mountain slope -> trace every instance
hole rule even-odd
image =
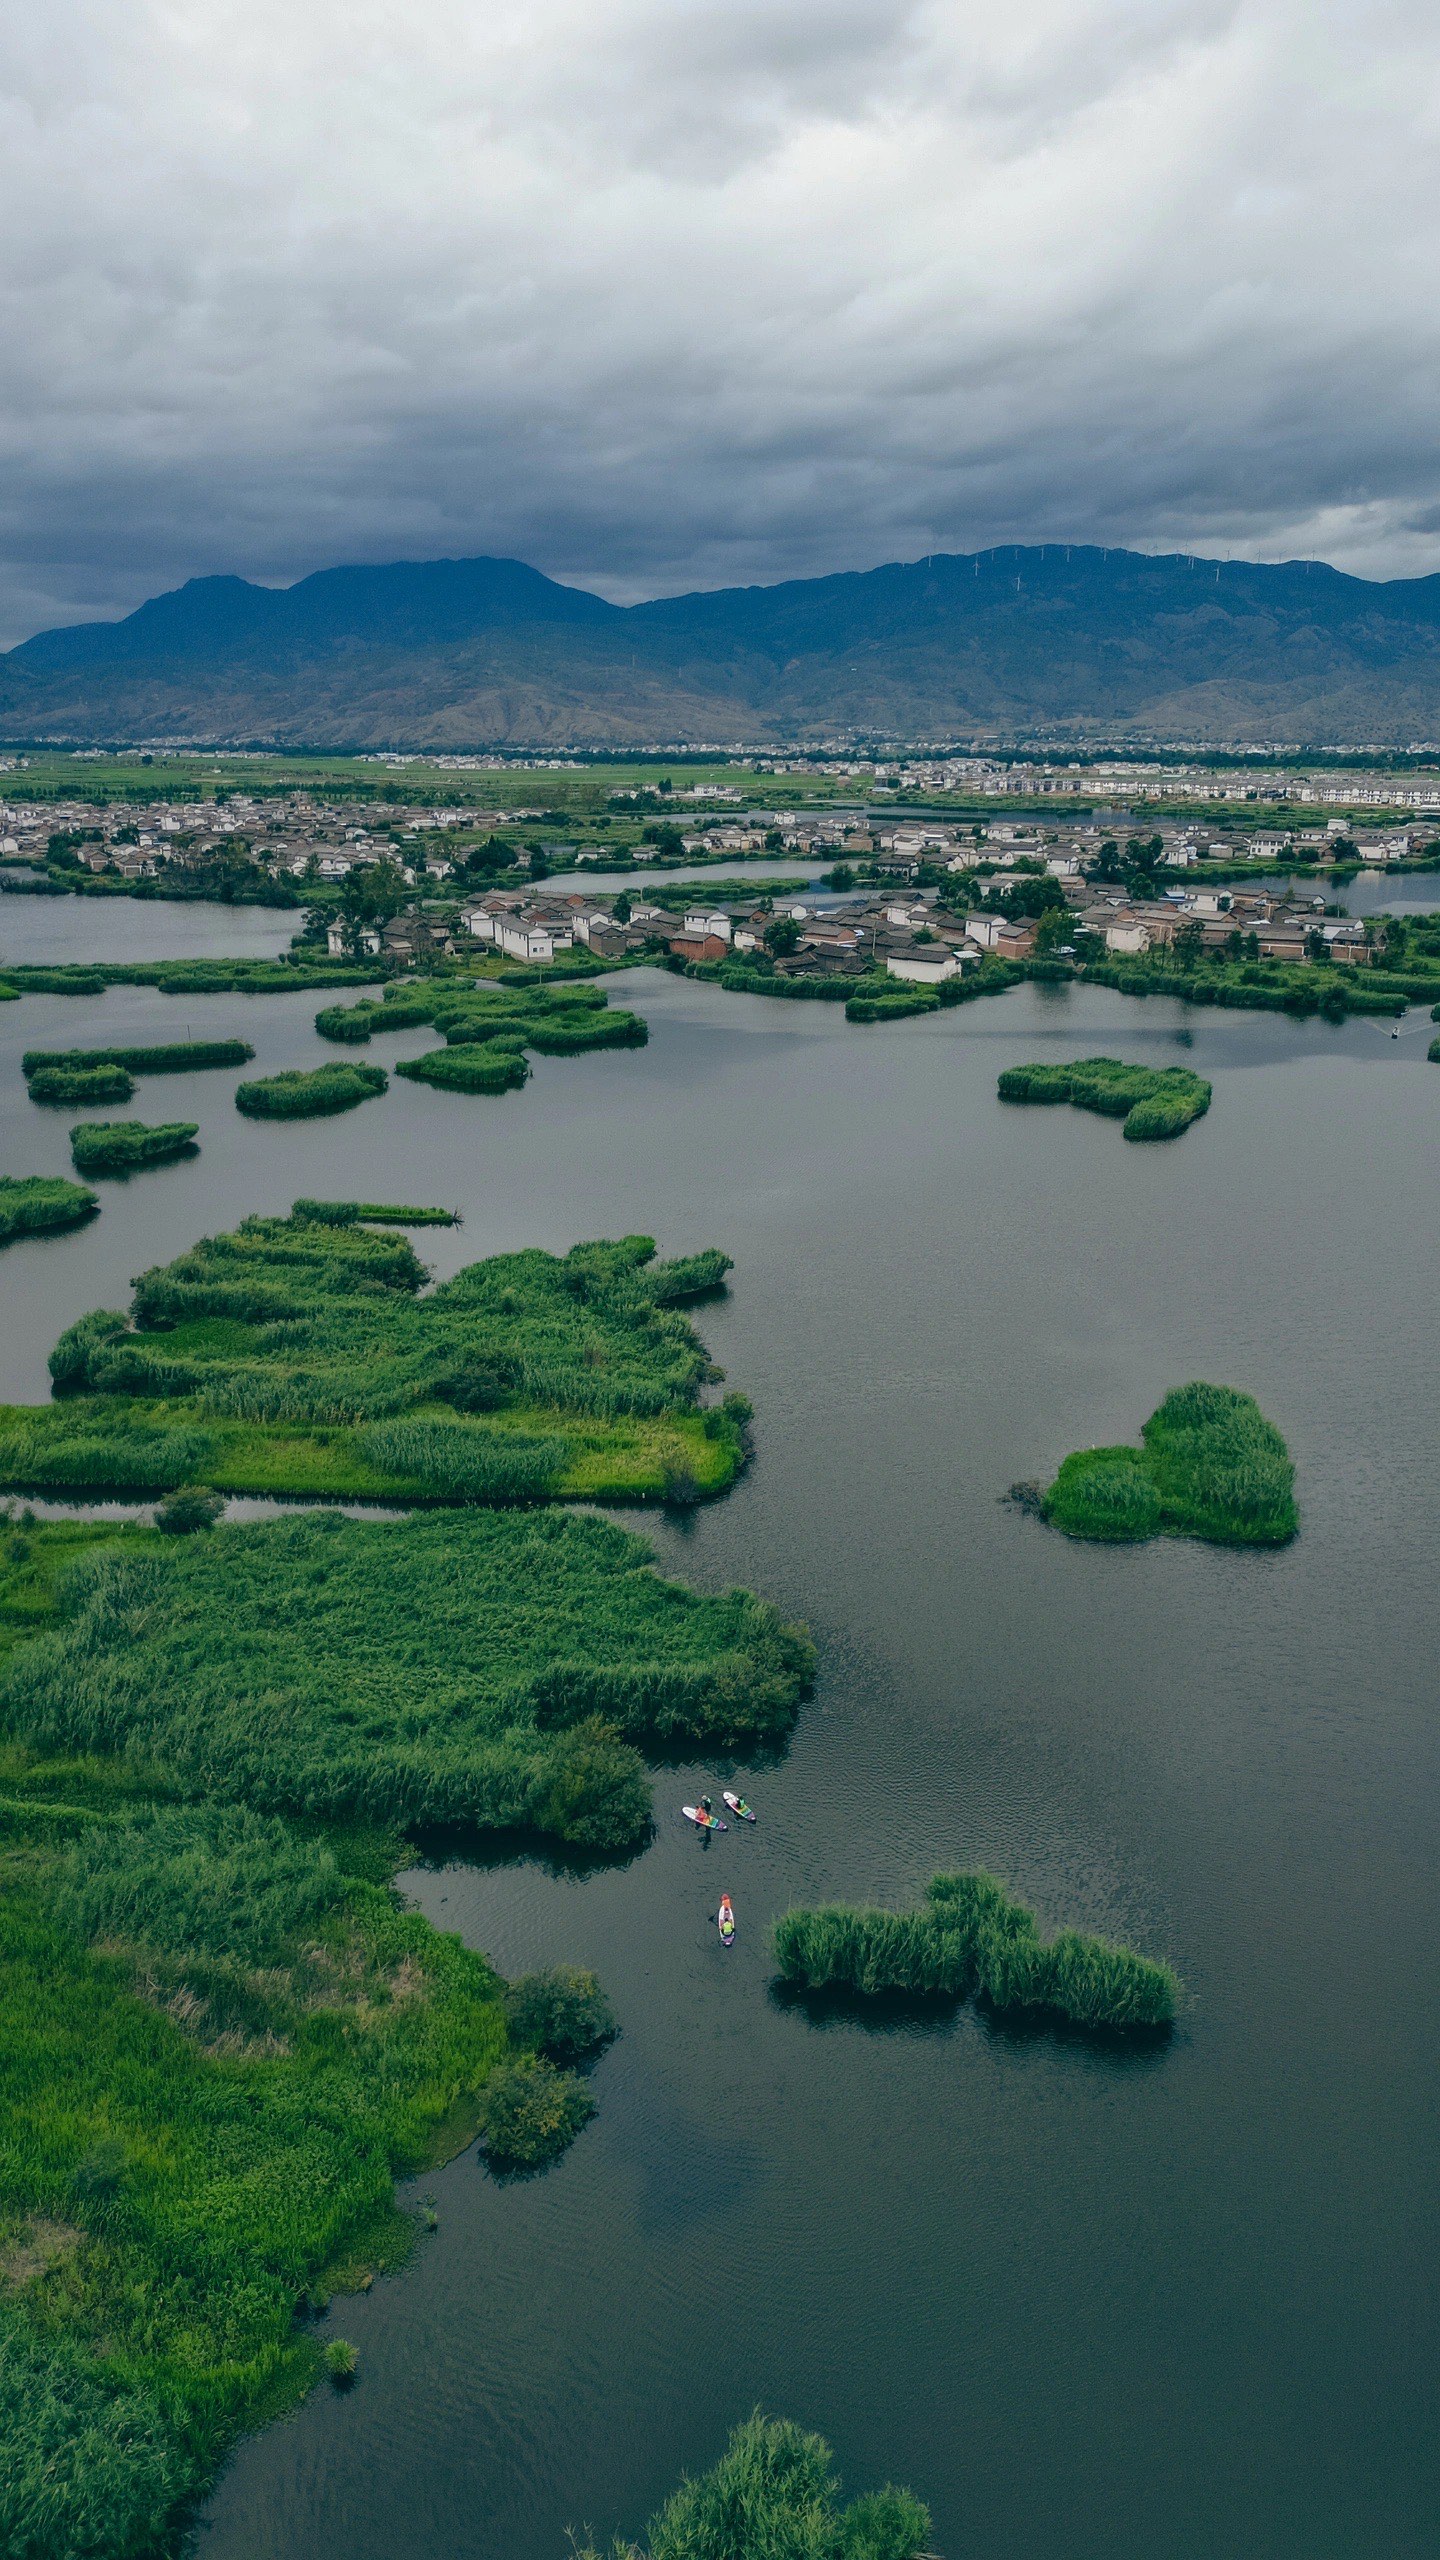
[[[196,580],[117,622],[42,633],[0,659],[0,729],[12,737],[230,739],[340,745],[776,740],[830,734],[1005,736],[1042,727],[1078,737],[1123,728],[1172,737],[1406,742],[1440,733],[1440,577],[1383,583],[1355,579],[1317,562],[1263,565],[1048,546],[934,558],[830,577],[671,598],[622,609],[513,561],[481,560],[331,569],[277,591],[228,577]]]

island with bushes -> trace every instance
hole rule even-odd
[[[88,1221],[99,1209],[98,1198],[89,1188],[60,1177],[28,1176],[0,1176],[0,1245],[27,1236],[65,1231]]]
[[[136,1121],[106,1121],[76,1123],[70,1134],[72,1160],[78,1173],[89,1176],[124,1176],[148,1166],[195,1155],[198,1124],[189,1122],[149,1125]]]
[[[645,1020],[631,1011],[610,1006],[604,989],[580,983],[545,984],[528,971],[510,971],[495,979],[445,980],[387,988],[381,999],[321,1009],[315,1025],[323,1037],[351,1044],[366,1044],[375,1034],[424,1024],[439,1030],[444,1046],[396,1062],[395,1072],[403,1078],[442,1090],[471,1094],[498,1094],[523,1087],[530,1073],[526,1051],[559,1058],[599,1049],[644,1047],[649,1037]]]
[[[408,1239],[327,1202],[284,1218],[255,1218],[140,1276],[129,1312],[98,1310],[68,1329],[50,1357],[55,1394],[50,1405],[0,1407],[0,1484],[31,1491],[143,1496],[201,1480],[223,1491],[412,1502],[695,1501],[725,1491],[744,1464],[749,1407],[740,1395],[702,1406],[711,1363],[684,1307],[722,1285],[729,1259],[714,1250],[663,1264],[645,1236],[579,1245],[560,1257],[532,1249],[471,1263],[435,1289]]]
[[[1151,1069],[1102,1056],[1066,1064],[1048,1063],[1022,1065],[1002,1071],[997,1082],[1001,1101],[1031,1104],[1066,1103],[1122,1121],[1122,1135],[1128,1140],[1146,1141],[1176,1138],[1209,1109],[1213,1089],[1208,1081],[1183,1067]]]
[[[132,1077],[235,1067],[246,1063],[256,1055],[251,1044],[240,1040],[192,1041],[143,1045],[117,1045],[59,1051],[30,1050],[22,1055],[22,1071],[27,1079],[52,1071],[85,1072],[106,1066],[122,1070]]]
[[[974,1994],[998,2010],[1049,2011],[1077,2026],[1113,2029],[1166,2027],[1174,2018],[1180,1988],[1170,1967],[1071,1929],[1042,1942],[1033,1913],[991,1876],[977,1872],[935,1876],[920,1908],[912,1913],[837,1905],[790,1910],[774,1926],[774,1951],[780,1982],[794,1992],[894,1999],[939,1998],[956,2003]]]
[[[1186,1535],[1221,1544],[1280,1545],[1293,1538],[1299,1525],[1293,1490],[1294,1467],[1282,1435],[1262,1414],[1254,1397],[1229,1387],[1193,1382],[1170,1393],[1143,1427],[1140,1446],[1101,1447],[1072,1453],[1037,1503],[1043,1517],[1071,1537],[1130,1544],[1161,1535]]]

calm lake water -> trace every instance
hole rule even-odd
[[[196,2547],[209,2560],[564,2560],[568,2525],[631,2532],[757,2401],[825,2431],[852,2486],[901,2477],[928,2498],[945,2560],[1417,2560],[1435,2549],[1436,1982],[1435,1301],[1440,1095],[1427,1018],[1327,1027],[1039,987],[922,1022],[856,1031],[826,1007],[770,1004],[643,972],[624,987],[652,1024],[646,1052],[537,1063],[530,1087],[497,1103],[404,1086],[336,1122],[263,1126],[232,1111],[233,1074],[143,1084],[141,1113],[201,1121],[199,1160],[111,1186],[90,1229],[4,1255],[0,1388],[38,1396],[55,1332],[201,1233],[305,1191],[458,1203],[466,1227],[417,1240],[440,1272],[493,1249],[643,1228],[673,1252],[719,1243],[736,1257],[730,1293],[700,1328],[757,1413],[757,1461],[729,1501],[652,1532],[666,1565],[707,1588],[748,1581],[815,1629],[821,1676],[782,1762],[742,1774],[761,1824],[706,1845],[681,1829],[678,1804],[728,1766],[661,1774],[656,1843],[629,1867],[580,1882],[526,1860],[412,1873],[416,1902],[512,1971],[569,1958],[601,1971],[625,2030],[594,2076],[600,2115],[556,2172],[501,2189],[470,2154],[423,2182],[441,2218],[406,2270],[332,2317],[361,2348],[360,2381],[241,2447],[205,2513]],[[1173,1959],[1189,1989],[1171,2044],[1130,2058],[960,2015],[934,2027],[813,2026],[770,1996],[766,1925],[793,1897],[914,1897],[936,1866],[989,1865],[1054,1925],[1076,1921]],[[1066,1544],[999,1499],[1079,1445],[1131,1436],[1168,1387],[1196,1375],[1253,1389],[1295,1452],[1304,1533],[1287,1553],[1242,1555],[1177,1543],[1115,1553]],[[318,1060],[312,998],[177,999],[126,989],[95,1003],[40,998],[0,1009],[4,1167],[63,1170],[68,1120],[22,1099],[20,1047],[181,1030],[252,1038],[263,1069]],[[1215,1081],[1213,1110],[1174,1147],[1142,1149],[1090,1115],[999,1107],[994,1079],[1010,1062],[1102,1052],[1196,1067]],[[710,1921],[722,1887],[734,1895],[740,1939],[725,1955]],[[429,1044],[422,1031],[373,1043],[380,1061]]]

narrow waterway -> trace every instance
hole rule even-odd
[[[761,1824],[705,1847],[675,1817],[701,1771],[661,1774],[656,1843],[629,1867],[580,1882],[526,1859],[412,1873],[416,1901],[511,1970],[568,1957],[602,1972],[625,2031],[596,2074],[599,2119],[550,2176],[499,2188],[470,2154],[426,2182],[441,2219],[406,2271],[333,2315],[361,2349],[361,2381],[242,2446],[204,2515],[196,2547],[210,2560],[563,2560],[568,2525],[631,2531],[757,2400],[825,2431],[851,2483],[904,2477],[933,2505],[937,2551],[1032,2560],[1418,2560],[1435,2548],[1436,1764],[1434,1309],[1440,1071],[1425,1062],[1429,1020],[1326,1026],[1034,986],[930,1020],[856,1031],[828,1007],[769,1004],[643,971],[622,988],[652,1024],[646,1051],[538,1062],[529,1088],[494,1103],[404,1085],[337,1122],[263,1126],[233,1112],[230,1074],[141,1086],[137,1111],[201,1122],[200,1158],[115,1186],[89,1229],[4,1255],[0,1389],[38,1396],[58,1328],[200,1234],[305,1191],[454,1202],[466,1226],[418,1240],[439,1271],[496,1248],[645,1229],[669,1252],[722,1244],[737,1268],[701,1330],[757,1409],[757,1461],[735,1495],[682,1526],[644,1521],[669,1567],[706,1586],[748,1581],[815,1628],[821,1677],[783,1761],[743,1776]],[[1189,1993],[1169,2047],[1132,2058],[978,2018],[896,2030],[808,2023],[770,1993],[765,1926],[794,1897],[913,1897],[937,1865],[987,1864],[1055,1925],[1074,1920],[1174,1960]],[[1304,1534],[1283,1554],[1072,1547],[1000,1500],[1077,1445],[1131,1436],[1168,1387],[1194,1375],[1252,1389],[1297,1456]],[[114,993],[94,1003],[40,997],[0,1009],[0,1136],[6,1170],[63,1170],[68,1120],[24,1100],[18,1050],[178,1027],[254,1040],[262,1068],[316,1061],[312,1000]],[[1089,1115],[998,1106],[1004,1065],[1100,1052],[1192,1066],[1215,1080],[1213,1109],[1177,1145],[1144,1149]],[[710,1920],[722,1886],[735,1897],[740,1943],[724,1955]],[[374,1042],[381,1063],[430,1034]]]

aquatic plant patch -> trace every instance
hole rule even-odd
[[[405,1079],[446,1091],[494,1094],[520,1089],[528,1079],[529,1069],[521,1047],[494,1041],[481,1046],[463,1045],[423,1053],[419,1058],[396,1061],[396,1073]]]
[[[637,1745],[775,1740],[787,1732],[814,1667],[809,1640],[748,1591],[703,1596],[655,1575],[643,1541],[587,1514],[476,1511],[376,1525],[325,1511],[90,1556],[60,1591],[63,1626],[15,1651],[0,1682],[0,1720],[39,1750],[98,1753],[143,1767],[173,1793],[325,1819],[545,1832],[575,1846],[612,1852],[637,1846],[650,1825],[649,1790]]]
[[[46,1407],[0,1407],[0,1482],[41,1490],[57,1480],[98,1490],[136,1485],[160,1491],[202,1476],[221,1490],[403,1500],[664,1499],[683,1480],[703,1495],[724,1491],[745,1460],[743,1398],[700,1408],[709,1359],[683,1307],[723,1285],[729,1258],[713,1250],[661,1264],[649,1237],[578,1246],[562,1258],[534,1251],[488,1258],[425,1292],[426,1273],[408,1240],[375,1224],[301,1204],[289,1219],[253,1219],[140,1276],[130,1312],[98,1310],[68,1329],[50,1358],[57,1401]],[[173,1465],[162,1454],[167,1433],[177,1434]]]
[[[24,1053],[21,1066],[27,1078],[48,1070],[82,1071],[107,1065],[122,1068],[133,1076],[233,1067],[246,1063],[255,1055],[252,1045],[240,1040],[104,1047],[57,1052],[34,1050]]]
[[[58,1177],[5,1177],[0,1177],[0,1245],[28,1235],[62,1231],[84,1223],[98,1211],[99,1203],[94,1193],[83,1186]]]
[[[1034,1915],[991,1876],[977,1872],[935,1876],[919,1909],[908,1913],[837,1905],[789,1911],[775,1924],[774,1950],[781,1981],[809,1993],[838,1992],[865,1997],[983,1997],[998,2009],[1050,2009],[1076,2025],[1107,2028],[1162,2027],[1173,2020],[1180,1987],[1170,1967],[1072,1930],[1047,1943],[1040,1939]]]
[[[77,1106],[129,1101],[135,1092],[134,1079],[124,1068],[112,1064],[86,1068],[50,1067],[33,1070],[27,1081],[29,1099],[40,1104]]]
[[[1000,1100],[1017,1103],[1068,1103],[1122,1121],[1125,1138],[1142,1141],[1176,1137],[1209,1108],[1213,1089],[1209,1082],[1183,1067],[1153,1069],[1099,1056],[1067,1064],[1047,1063],[1019,1066],[1002,1071],[997,1084]]]
[[[768,2419],[758,2412],[735,2430],[719,2463],[697,2478],[685,2480],[649,2525],[644,2545],[615,2544],[611,2560],[922,2560],[932,2540],[929,2511],[908,2490],[891,2486],[844,2501],[828,2444],[790,2422]],[[602,2560],[589,2540],[574,2543],[575,2560]]]
[[[298,1220],[327,1225],[382,1224],[409,1227],[434,1226],[457,1226],[463,1222],[458,1211],[429,1206],[301,1198],[293,1203],[292,1215]]]
[[[71,1129],[71,1155],[77,1171],[88,1176],[125,1175],[151,1165],[195,1154],[198,1124],[182,1122],[152,1125],[131,1121],[81,1122]]]
[[[235,1090],[235,1106],[245,1115],[258,1118],[296,1118],[334,1115],[386,1092],[389,1080],[384,1070],[371,1065],[334,1062],[313,1070],[286,1070],[271,1077],[240,1084]]]
[[[1223,1544],[1283,1544],[1295,1535],[1299,1523],[1293,1492],[1294,1467],[1284,1440],[1250,1395],[1227,1387],[1195,1382],[1173,1391],[1144,1425],[1139,1449],[1124,1445],[1081,1451],[1068,1456],[1041,1501],[1042,1516],[1070,1536],[1118,1543],[1139,1541],[1159,1534],[1188,1535]]]

